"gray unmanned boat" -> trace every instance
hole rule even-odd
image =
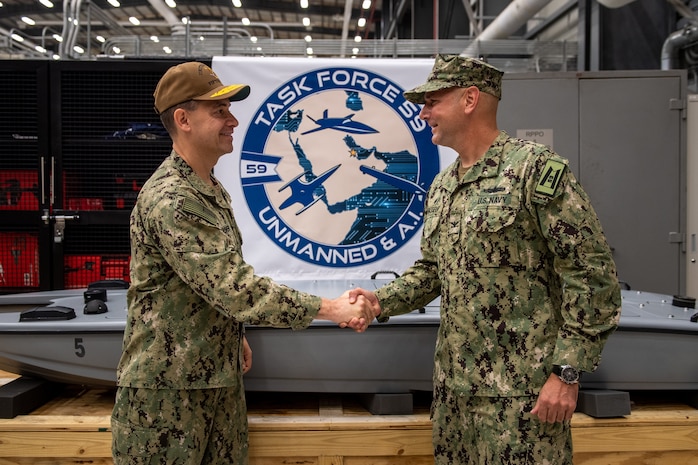
[[[339,393],[406,393],[414,391],[431,391],[432,381],[433,355],[439,322],[438,299],[426,308],[393,318],[382,324],[374,323],[365,333],[357,334],[328,322],[315,322],[305,331],[249,326],[246,333],[254,352],[253,369],[244,377],[247,391],[273,391]],[[0,369],[20,374],[64,383],[94,385],[114,385],[116,368],[121,352],[126,315],[126,289],[113,288],[116,282],[101,282],[89,289],[41,292],[0,296]],[[696,300],[624,289],[620,327],[610,338],[603,352],[601,366],[596,372],[584,375],[583,388],[625,390],[698,390],[698,313],[691,307]],[[284,282],[291,287],[315,294],[332,297],[356,286],[375,289],[388,280],[367,279],[363,280],[301,280]]]

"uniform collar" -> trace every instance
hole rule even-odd
[[[216,183],[212,186],[202,180],[186,162],[182,157],[173,150],[170,156],[174,168],[179,171],[183,178],[184,178],[190,183],[192,187],[205,196],[215,198],[218,203],[222,205],[230,205],[230,199],[227,193],[215,176],[211,175],[211,179]]]
[[[467,172],[462,179],[458,179],[458,169],[461,161],[457,158],[454,163],[449,166],[448,170],[448,174],[445,187],[451,191],[455,191],[458,186],[476,181],[485,178],[494,177],[498,175],[502,158],[503,148],[509,137],[505,131],[501,131],[487,151]]]

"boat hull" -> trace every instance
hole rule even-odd
[[[345,393],[395,393],[431,390],[434,349],[439,325],[439,299],[421,310],[391,318],[388,323],[374,323],[365,333],[357,334],[327,322],[315,322],[305,331],[249,326],[246,334],[254,353],[252,369],[244,377],[246,389],[252,391]],[[115,371],[121,352],[126,313],[126,291],[109,289],[107,301],[108,312],[97,315],[83,315],[84,290],[0,296],[0,369],[63,383],[115,386]],[[583,388],[626,390],[698,390],[698,323],[690,322],[695,310],[672,306],[671,296],[623,290],[623,311],[619,328],[610,338],[603,352],[601,366],[593,373],[585,373],[582,382]],[[352,287],[376,288],[384,284],[383,280],[287,281],[289,286],[320,295],[335,296]],[[18,321],[21,311],[34,306],[75,308],[76,317],[66,321]]]

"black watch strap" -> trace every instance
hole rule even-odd
[[[581,378],[581,372],[577,369],[569,365],[553,365],[552,369],[552,373],[558,376],[561,380],[567,384],[575,384],[579,382]]]

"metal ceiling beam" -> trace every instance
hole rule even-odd
[[[133,35],[133,33],[128,30],[120,25],[116,19],[109,13],[93,3],[94,2],[88,2],[88,7],[90,11],[90,15],[95,18],[102,22],[103,25],[112,30],[118,35]]]
[[[406,5],[408,0],[401,0],[396,9],[395,14],[391,19],[388,28],[388,30],[384,38],[387,39],[391,39],[394,34],[396,34],[398,24],[401,20],[404,14]]]
[[[471,0],[462,0],[463,5],[474,33],[475,36],[481,33],[480,27],[475,16],[475,14],[471,4]]]
[[[346,41],[348,37],[349,24],[351,17],[352,8],[353,0],[345,0],[345,6],[343,18],[342,35],[341,33],[342,45],[340,51],[340,57],[344,58],[346,55]]]

